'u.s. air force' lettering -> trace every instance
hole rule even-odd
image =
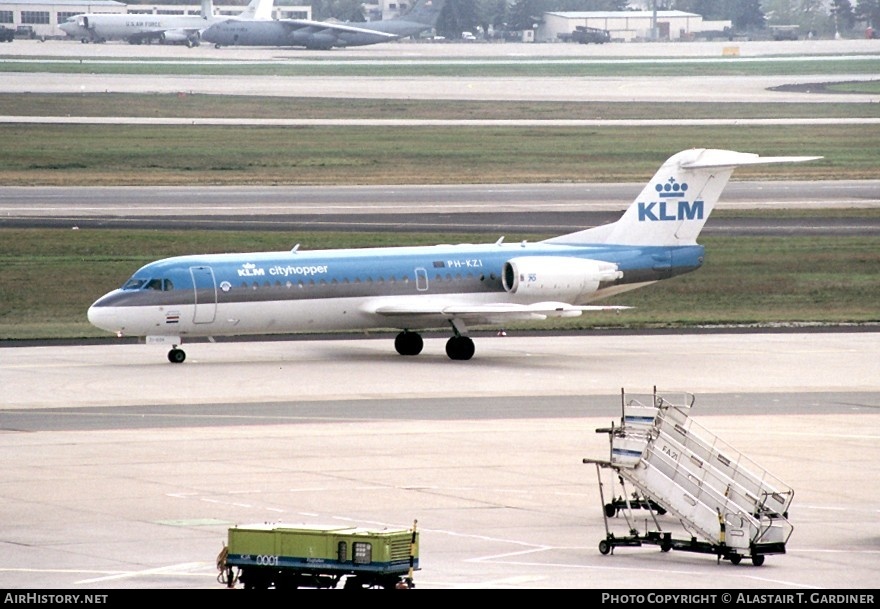
[[[697,200],[690,203],[686,200],[682,200],[677,202],[663,201],[646,203],[640,202],[638,205],[638,222],[651,221],[670,221],[693,220],[702,220],[704,217],[704,202],[701,200]]]

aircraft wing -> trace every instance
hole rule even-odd
[[[152,40],[157,40],[171,43],[184,42],[197,36],[206,28],[185,27],[180,28],[159,28],[140,31],[135,34],[128,36],[127,40],[137,43]]]
[[[445,305],[435,302],[422,304],[413,303],[380,305],[372,308],[372,312],[387,317],[433,317],[440,316],[450,319],[458,319],[471,323],[490,323],[525,320],[543,320],[553,317],[576,317],[587,311],[602,311],[627,309],[631,307],[621,306],[575,305],[559,302],[544,302],[529,304],[495,303],[477,304],[459,304]]]
[[[303,29],[307,29],[313,32],[325,32],[344,33],[365,34],[387,39],[391,40],[399,38],[399,35],[351,25],[339,23],[297,19],[282,19],[277,21],[291,32]]]

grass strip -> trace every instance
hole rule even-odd
[[[880,323],[880,250],[874,237],[740,237],[701,238],[707,250],[706,265],[696,272],[603,301],[636,307],[620,313],[589,314],[575,319],[511,325],[509,329],[587,329],[601,327],[647,328],[729,324],[830,323]],[[301,242],[301,250],[346,247],[363,247],[488,241],[485,234],[422,234],[309,232],[295,235],[274,232],[118,230],[0,229],[0,340],[100,337],[107,334],[90,326],[85,317],[88,306],[101,295],[121,285],[137,268],[153,260],[177,254],[289,250],[292,241]],[[541,235],[509,235],[509,240],[540,239]]]

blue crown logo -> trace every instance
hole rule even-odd
[[[668,197],[676,197],[683,196],[688,189],[688,184],[684,182],[680,183],[677,183],[674,177],[670,177],[665,184],[657,184],[655,187],[659,197],[667,198]]]

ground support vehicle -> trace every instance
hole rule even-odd
[[[677,550],[711,554],[737,565],[748,556],[756,567],[762,565],[766,555],[785,553],[785,546],[793,531],[787,515],[794,491],[696,424],[689,416],[694,400],[688,393],[678,405],[656,393],[656,388],[647,405],[637,399],[627,400],[622,390],[622,415],[620,425],[595,430],[610,435],[610,456],[608,460],[582,459],[596,466],[607,536],[598,544],[601,554],[610,554],[616,546],[658,545],[662,551]],[[617,499],[606,504],[602,471],[612,471],[622,491]],[[664,530],[658,518],[665,512],[677,519],[684,537],[677,537],[671,530]],[[621,514],[625,517],[628,534],[616,535],[609,529],[609,518]],[[632,510],[637,508],[648,510],[644,532],[639,532]],[[636,489],[631,495],[627,490],[626,484]]]
[[[27,25],[21,25],[16,27],[15,32],[15,38],[21,38],[36,39],[36,33],[33,26]]]
[[[419,542],[415,521],[411,529],[374,529],[335,525],[252,524],[229,528],[227,542],[217,559],[218,581],[233,589],[240,582],[245,589],[335,588],[344,580],[344,589],[380,588],[387,589],[408,589],[414,587],[413,572],[419,569]]]
[[[8,28],[4,26],[0,26],[0,42],[12,42],[15,37],[15,30]]]
[[[603,44],[611,41],[611,39],[609,31],[603,29],[584,26],[576,26],[575,30],[572,32],[571,37],[572,41],[582,44],[590,44],[588,43]]]

